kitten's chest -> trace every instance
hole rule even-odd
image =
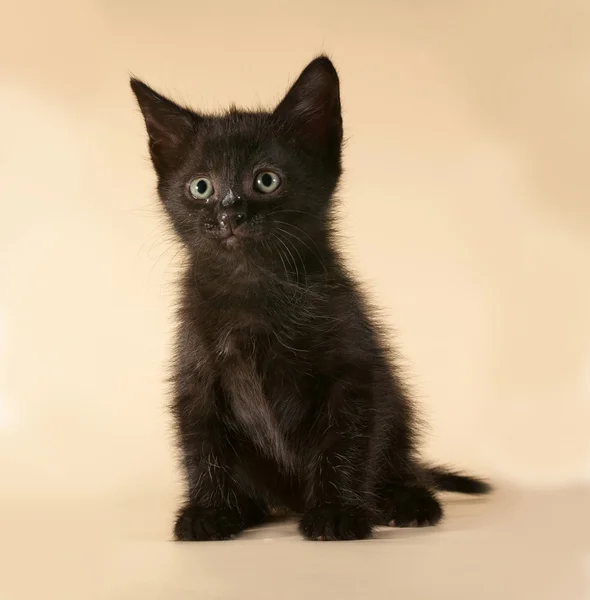
[[[295,463],[295,456],[285,437],[285,428],[273,397],[270,397],[266,372],[261,363],[265,360],[265,356],[261,356],[262,348],[256,344],[256,337],[252,336],[246,341],[242,332],[227,335],[222,343],[224,352],[221,361],[221,383],[236,425],[259,449],[266,456],[273,459],[287,471],[293,470]]]

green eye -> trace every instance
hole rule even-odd
[[[281,180],[278,174],[271,171],[262,171],[256,175],[254,184],[254,188],[259,192],[264,194],[268,194],[273,192],[278,189],[281,184]]]
[[[211,182],[208,178],[200,177],[191,181],[189,185],[189,190],[191,194],[195,199],[204,200],[209,198],[213,193],[213,187]]]

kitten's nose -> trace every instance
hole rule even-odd
[[[233,234],[239,225],[243,223],[246,219],[246,213],[243,211],[224,211],[219,214],[218,219],[221,229],[229,235]]]

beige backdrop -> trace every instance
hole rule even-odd
[[[431,429],[425,448],[427,456],[468,468],[509,484],[560,487],[587,480],[590,475],[590,199],[590,5],[580,0],[482,1],[469,0],[344,2],[339,0],[230,2],[127,0],[4,3],[0,33],[0,495],[20,500],[43,497],[174,498],[177,476],[166,406],[165,364],[169,354],[175,279],[181,260],[159,214],[143,124],[127,84],[129,72],[198,109],[217,109],[234,101],[243,106],[273,105],[306,62],[322,50],[331,54],[341,74],[347,142],[341,228],[347,239],[350,260],[397,334],[407,370]]]
[[[0,599],[5,600],[179,600],[339,598],[575,599],[590,585],[588,565],[590,450],[590,4],[588,0],[81,0],[0,0]],[[312,56],[329,51],[340,71],[347,138],[341,222],[350,261],[397,335],[405,367],[430,428],[425,455],[490,476],[500,488],[489,500],[446,499],[447,520],[434,530],[378,530],[376,540],[341,546],[300,543],[293,523],[261,529],[228,544],[167,544],[179,487],[166,401],[165,366],[170,353],[175,276],[183,262],[158,209],[142,120],[127,83],[130,72],[199,109],[217,109],[233,102],[247,106],[273,105]]]

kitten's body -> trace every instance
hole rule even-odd
[[[175,365],[173,406],[188,485],[187,503],[179,512],[174,535],[179,540],[221,539],[265,520],[274,505],[283,505],[304,514],[299,528],[310,539],[354,539],[369,536],[373,524],[384,522],[405,526],[437,523],[443,513],[432,491],[437,488],[476,493],[486,491],[486,485],[477,480],[421,466],[415,451],[415,427],[411,404],[369,309],[343,265],[332,241],[332,199],[340,174],[341,125],[337,75],[329,61],[323,57],[311,63],[274,113],[230,113],[224,117],[202,117],[172,104],[139,82],[132,83],[146,120],[160,194],[179,236],[189,248],[190,260],[183,284]],[[215,193],[199,205],[187,198],[186,184],[192,177],[205,175],[215,184]],[[272,169],[281,176],[281,187],[272,194],[259,194],[249,181],[259,169]]]

